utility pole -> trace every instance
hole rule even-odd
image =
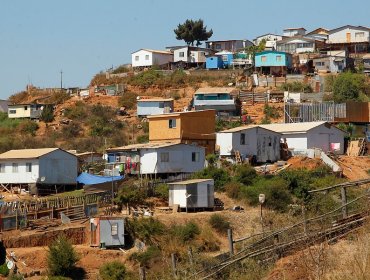
[[[63,72],[61,69],[60,74],[60,88],[62,92],[63,86]]]

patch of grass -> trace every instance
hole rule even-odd
[[[214,229],[219,233],[226,234],[228,229],[230,228],[230,223],[227,218],[219,214],[212,214],[209,220],[209,223],[213,229]]]

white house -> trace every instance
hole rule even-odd
[[[197,64],[206,62],[206,56],[214,53],[215,52],[209,49],[191,46],[180,46],[178,47],[170,48],[173,52],[174,57],[173,62],[183,62],[193,64],[191,63]]]
[[[195,208],[214,208],[214,179],[192,179],[190,180],[182,181],[173,183],[169,183],[169,206],[179,205],[180,208],[194,209]]]
[[[149,99],[141,99],[137,100],[137,116],[143,117],[145,116],[154,115],[158,115],[166,113],[170,113],[173,112],[174,108],[174,100],[171,98],[153,98]]]
[[[195,145],[184,144],[173,142],[160,142],[156,143],[135,144],[121,147],[108,149],[106,150],[108,161],[105,172],[106,175],[111,175],[113,170],[113,175],[118,175],[119,172],[129,174],[170,174],[193,173],[204,168],[205,158],[205,148]]]
[[[247,158],[251,159],[253,156],[257,162],[274,162],[280,159],[280,144],[281,134],[262,127],[257,125],[251,125],[249,126],[243,126],[230,129],[219,132],[216,135],[216,147],[218,147],[220,156],[223,157],[230,157],[234,156],[236,152],[239,152],[243,160]]]
[[[270,33],[256,37],[253,41],[253,42],[257,47],[263,39],[266,43],[265,47],[265,50],[276,50],[276,42],[282,40],[283,38],[283,36]]]
[[[15,105],[8,105],[8,117],[11,118],[23,118],[38,119],[41,115],[44,105],[40,104],[17,104]]]
[[[77,157],[74,155],[68,152],[58,148],[42,148],[40,149],[29,149],[13,150],[0,154],[0,184],[3,186],[11,185],[20,186],[28,186],[30,190],[31,185],[76,185],[77,170]],[[37,193],[37,190],[33,189],[32,193]]]
[[[344,138],[347,133],[343,131],[327,122],[303,122],[301,123],[285,123],[261,125],[259,126],[282,134],[282,138],[286,141],[290,149],[299,150],[303,150],[311,148],[317,148],[321,149],[325,152],[334,151],[339,154],[344,154]]]
[[[141,49],[131,54],[132,58],[132,66],[133,68],[138,67],[150,67],[155,65],[162,66],[160,65],[165,65],[171,62],[173,62],[173,55],[174,54],[169,51],[156,50],[146,49]]]
[[[328,32],[328,38],[326,42],[331,50],[344,49],[351,53],[367,53],[370,45],[370,27],[346,25],[341,27],[333,29]]]
[[[287,28],[283,30],[283,36],[290,37],[297,36],[301,35],[301,36],[305,35],[306,31],[306,29],[302,27],[298,27],[300,28]]]
[[[300,53],[315,52],[317,48],[324,45],[324,40],[319,40],[311,38],[300,36],[297,36],[293,37],[289,37],[276,42],[276,47],[278,51],[286,52],[291,54],[296,53]]]
[[[9,106],[11,102],[7,100],[1,100],[0,98],[0,112],[8,112],[8,104]]]

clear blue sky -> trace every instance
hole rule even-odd
[[[63,70],[63,87],[86,87],[93,75],[112,66],[131,62],[131,52],[141,48],[163,49],[167,46],[182,43],[174,38],[173,28],[188,18],[196,19],[202,18],[207,26],[215,31],[212,39],[236,39],[243,38],[250,39],[269,32],[281,34],[284,27],[304,27],[309,30],[319,27],[334,28],[348,24],[370,26],[370,0],[341,1],[337,0],[312,0],[308,1],[290,0],[271,1],[237,0],[230,1],[220,0],[126,0],[64,0],[60,1],[46,0],[1,0],[0,13],[0,98],[4,99],[16,92],[23,90],[28,82],[40,87],[60,87],[60,71]]]

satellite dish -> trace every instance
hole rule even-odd
[[[14,268],[14,262],[10,260],[7,262],[7,268],[10,270]]]
[[[42,176],[40,179],[41,182],[44,182],[46,178],[44,177],[46,176]]]

